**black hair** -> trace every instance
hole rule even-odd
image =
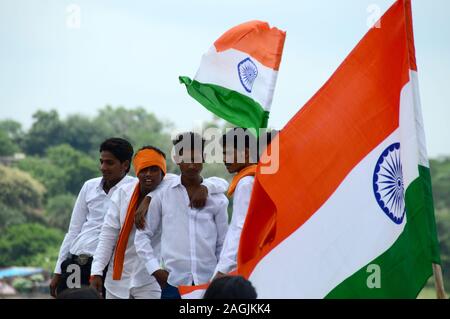
[[[110,138],[106,140],[100,145],[99,152],[106,151],[110,152],[122,163],[128,160],[130,163],[126,172],[128,173],[130,169],[131,162],[133,154],[133,148],[131,144],[125,139],[119,138],[113,137],[115,138]]]
[[[225,149],[227,142],[232,142],[233,148],[240,150],[244,148],[250,148],[257,145],[257,139],[255,136],[255,132],[252,132],[251,129],[239,127],[235,127],[228,130],[222,137],[222,145]]]
[[[213,280],[207,289],[202,299],[256,299],[257,295],[256,291],[250,281],[241,276],[225,276]]]
[[[172,140],[173,145],[175,146],[180,143],[189,139],[190,139],[190,144],[192,150],[196,145],[201,143],[203,149],[205,145],[205,140],[200,134],[192,132],[185,132],[177,135],[174,140]]]
[[[58,294],[57,295],[56,299],[102,299],[98,292],[95,289],[88,286],[84,286],[80,288],[69,288],[65,290]]]
[[[274,130],[273,128],[273,130],[265,132],[264,134],[259,137],[258,142],[259,142],[258,149],[258,153],[260,157],[267,147],[269,147],[272,142],[272,141],[280,131],[278,130]]]
[[[266,135],[266,144],[269,145],[270,145],[272,141],[280,131],[281,130],[277,130],[273,129],[272,130],[265,133]]]
[[[242,151],[245,149],[249,149],[249,156],[250,162],[256,163],[259,159],[259,153],[258,140],[255,135],[257,133],[252,129],[244,128],[240,127],[236,127],[230,129],[223,135],[221,140],[223,149],[225,150],[227,146],[227,143],[231,143],[231,145],[235,150]]]
[[[252,129],[244,128],[240,127],[236,127],[227,131],[227,133],[222,136],[222,147],[225,149],[228,141],[232,145],[234,149],[241,151],[246,148],[251,151],[256,150],[256,155],[254,152],[250,152],[250,156],[256,157],[256,161],[259,161],[260,156],[267,146],[271,144],[272,140],[279,132],[278,130],[265,131],[258,139],[255,135],[257,133]],[[259,144],[264,143],[263,146]]]
[[[197,151],[200,146],[201,155],[202,153],[202,158],[204,158],[204,154],[203,154],[206,141],[205,140],[200,134],[192,132],[184,132],[186,133],[182,133],[178,134],[172,142],[174,146],[176,155],[181,155],[182,151],[183,153],[184,148],[188,148],[195,151],[196,149]]]

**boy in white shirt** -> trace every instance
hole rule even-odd
[[[93,260],[91,286],[99,290],[102,284],[101,271],[106,264],[110,264],[105,283],[107,299],[115,299],[142,298],[149,299],[160,298],[160,287],[153,276],[148,273],[144,264],[138,259],[134,243],[135,230],[134,217],[136,209],[144,198],[155,195],[170,184],[170,180],[177,177],[172,174],[166,174],[166,163],[165,154],[157,148],[150,146],[145,146],[138,151],[133,161],[133,165],[138,178],[133,184],[127,185],[117,191],[113,197],[101,232],[98,246]],[[218,189],[223,193],[223,187]]]
[[[127,141],[120,138],[111,138],[104,141],[100,146],[100,169],[102,176],[86,181],[79,194],[74,207],[68,231],[61,246],[50,287],[50,292],[53,297],[70,287],[79,288],[76,284],[89,285],[89,281],[93,256],[98,244],[98,240],[106,211],[111,197],[118,188],[129,183],[133,183],[135,179],[127,175],[129,171],[134,147]],[[72,278],[78,274],[80,278]]]
[[[216,278],[221,277],[235,270],[237,263],[237,254],[242,230],[246,217],[251,197],[258,158],[258,151],[257,140],[253,134],[247,129],[241,128],[235,128],[228,131],[222,138],[224,163],[229,173],[236,174],[233,178],[228,191],[228,196],[233,196],[233,208],[232,217],[224,243],[220,258],[214,273]]]
[[[200,135],[190,132],[179,135],[174,142],[176,152],[175,159],[181,169],[181,175],[172,181],[168,187],[152,198],[146,220],[145,230],[136,232],[135,243],[137,252],[143,261],[149,273],[155,277],[162,289],[162,299],[179,299],[180,297],[177,287],[181,285],[196,285],[208,282],[214,272],[228,227],[228,220],[227,211],[228,201],[224,194],[209,194],[205,206],[201,209],[195,209],[190,207],[192,196],[200,187],[202,180],[201,173],[203,166],[203,149],[205,141]],[[160,259],[157,255],[160,248]],[[162,236],[160,241],[158,235]]]

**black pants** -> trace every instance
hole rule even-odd
[[[166,283],[166,285],[163,289],[162,287],[161,299],[181,299],[181,297],[178,288],[170,285],[171,284]]]
[[[56,292],[58,294],[67,289],[69,289],[68,282],[73,282],[73,276],[75,275],[75,271],[71,265],[75,265],[79,267],[80,271],[80,281],[81,287],[85,287],[90,285],[90,279],[93,257],[90,257],[85,264],[81,265],[77,260],[76,256],[72,255],[71,257],[66,259],[61,265],[61,277],[57,287]],[[104,269],[102,277],[103,281],[103,288],[102,290],[103,294],[103,298],[106,294],[106,292],[104,284],[107,270],[108,266]]]

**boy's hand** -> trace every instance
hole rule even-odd
[[[61,277],[61,274],[58,274],[56,272],[53,276],[49,286],[50,286],[50,293],[52,297],[56,298],[56,290]]]
[[[167,281],[169,273],[165,270],[161,269],[159,269],[152,274],[156,279],[162,290],[167,285]]]
[[[146,216],[151,200],[150,196],[145,196],[145,197],[140,204],[137,209],[135,213],[135,224],[137,229],[142,230],[145,228],[145,220]]]
[[[221,272],[217,272],[217,273],[213,279],[213,280],[223,277],[227,276],[228,275]]]
[[[206,186],[202,185],[201,184],[197,191],[193,194],[191,199],[190,206],[191,208],[195,208],[199,209],[204,207],[206,204],[207,199],[208,195],[208,190]]]
[[[98,275],[95,275],[91,277],[90,283],[90,287],[94,288],[101,296],[103,292],[103,281],[102,277]]]

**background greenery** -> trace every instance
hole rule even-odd
[[[32,127],[25,131],[20,123],[10,120],[0,121],[0,159],[4,159],[0,163],[0,267],[15,266],[32,266],[41,267],[51,272],[57,259],[59,248],[69,223],[73,205],[83,182],[99,175],[98,166],[98,149],[101,142],[108,137],[116,136],[128,139],[136,150],[145,145],[153,145],[162,149],[169,157],[171,148],[170,135],[174,128],[172,124],[159,120],[156,116],[142,108],[129,109],[107,106],[98,111],[97,115],[91,118],[80,115],[71,115],[62,120],[57,111],[39,111],[34,114]],[[442,265],[447,291],[450,286],[450,157],[430,160],[438,232],[441,245]],[[215,175],[230,178],[223,165],[217,164],[205,164],[204,176]],[[223,127],[224,123],[215,118],[210,122],[204,123],[203,127]],[[433,295],[431,279],[429,285],[420,296],[426,298]],[[25,158],[18,160],[9,160],[15,153],[25,153]],[[168,170],[177,173],[177,167],[168,159]]]
[[[69,224],[73,206],[79,191],[86,180],[99,176],[99,144],[108,137],[123,137],[131,142],[135,151],[145,145],[154,145],[163,150],[169,158],[171,149],[171,132],[175,129],[171,123],[161,121],[143,108],[127,109],[120,107],[106,106],[98,111],[97,115],[91,118],[80,115],[70,115],[62,120],[57,111],[37,111],[33,116],[33,124],[25,131],[20,123],[10,120],[0,120],[0,267],[17,266],[30,266],[41,267],[52,273],[58,254],[59,248]],[[220,176],[231,179],[222,164],[205,164],[203,176]],[[203,123],[203,127],[222,127],[224,123],[215,117],[211,122]],[[178,167],[168,159],[168,171],[178,173]],[[16,153],[24,153],[24,158],[13,159]]]

